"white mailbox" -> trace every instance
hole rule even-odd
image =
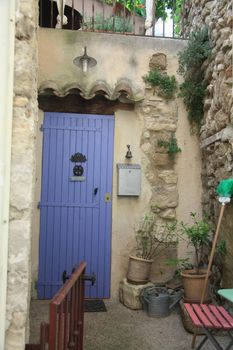
[[[139,196],[141,191],[141,166],[138,164],[117,164],[118,172],[118,195],[121,196]]]

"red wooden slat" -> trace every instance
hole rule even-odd
[[[49,322],[50,326],[49,337],[49,350],[56,350],[57,331],[57,306],[51,303],[50,304],[50,312]]]
[[[46,344],[48,344],[49,340],[49,324],[43,322],[42,324],[41,322],[40,331],[40,343],[41,347],[40,350],[46,350]]]
[[[211,322],[213,324],[214,328],[219,329],[223,328],[222,327],[221,325],[216,318],[209,308],[208,305],[204,304],[201,304],[201,308],[202,308],[205,314]]]
[[[83,333],[84,315],[84,303],[81,301],[84,300],[84,285],[80,279],[78,282],[78,297],[79,303],[78,301],[79,307],[78,311],[79,319],[78,317],[79,334],[78,349],[83,349]]]
[[[192,304],[186,303],[184,303],[184,305],[187,311],[193,322],[196,327],[202,327],[202,324],[198,318],[192,307]]]
[[[192,304],[193,308],[195,311],[202,324],[207,328],[215,328],[213,324],[211,322],[206,316],[200,307],[200,305],[196,304]]]
[[[212,311],[213,312],[215,316],[221,324],[223,329],[224,329],[228,330],[232,328],[229,323],[225,320],[219,311],[218,308],[213,305],[211,305],[209,306]]]
[[[62,345],[63,341],[63,302],[60,306],[59,310],[58,323],[58,350],[62,350],[63,348],[63,343]]]
[[[224,317],[229,323],[233,330],[233,319],[229,313],[222,307],[218,307],[218,309]]]
[[[67,328],[69,328],[68,321],[68,298],[67,295],[64,301],[64,333],[63,346],[65,350],[68,340],[68,333],[69,329]]]

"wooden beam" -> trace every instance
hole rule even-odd
[[[228,125],[227,127],[213,135],[207,138],[201,142],[201,148],[204,148],[213,143],[219,140],[223,141],[227,141],[231,139],[233,139],[233,127],[232,125]]]
[[[46,95],[42,95],[38,97],[39,107],[41,110],[51,112],[60,112],[92,114],[100,114],[105,115],[114,114],[115,111],[120,109],[123,110],[134,110],[134,103],[123,103],[118,100],[114,101],[110,101],[101,95],[97,96],[90,100],[86,100],[79,95],[70,95],[70,94],[65,97],[60,97],[52,95],[53,96]]]

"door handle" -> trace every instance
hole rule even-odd
[[[94,195],[97,195],[98,191],[98,190],[97,186],[94,190]]]

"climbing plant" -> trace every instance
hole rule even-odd
[[[160,94],[165,97],[165,98],[170,99],[174,98],[174,95],[177,89],[177,82],[175,76],[170,76],[164,73],[157,69],[153,69],[145,76],[143,77],[144,81],[149,83],[150,85],[154,87],[158,86],[160,90]]]
[[[204,110],[204,99],[205,91],[207,84],[204,78],[205,72],[203,66],[203,64],[208,57],[210,56],[211,52],[211,47],[208,34],[208,29],[204,27],[204,29],[191,33],[189,39],[187,46],[184,50],[178,53],[179,67],[178,72],[184,77],[184,82],[180,86],[180,95],[183,99],[188,111],[188,117],[191,123],[191,127],[196,127],[199,129],[202,121]]]
[[[177,153],[181,152],[181,148],[178,145],[177,140],[174,135],[172,135],[169,141],[159,140],[158,141],[158,145],[159,147],[163,147],[168,150],[167,151],[169,155],[173,155]]]
[[[184,0],[176,0],[175,5],[172,10],[172,16],[174,23],[174,29],[175,35],[180,36],[182,31],[182,27],[181,26],[182,22],[181,20],[182,16],[182,12],[183,8]]]

